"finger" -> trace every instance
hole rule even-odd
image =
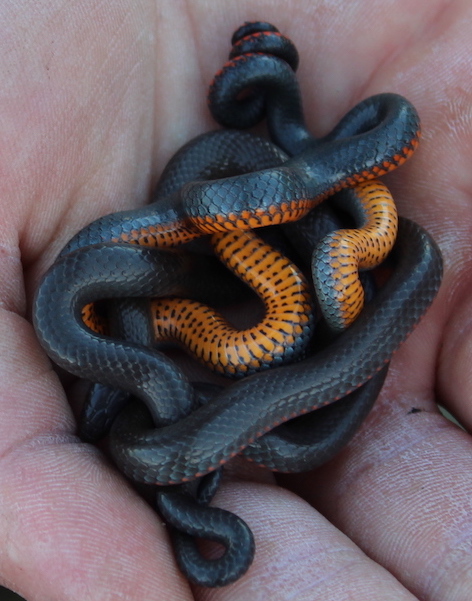
[[[17,213],[22,216],[17,225],[21,233],[23,260],[28,263],[35,260],[49,246],[41,268],[52,259],[75,230],[104,212],[120,209],[145,199],[148,189],[152,159],[154,110],[154,46],[149,42],[156,10],[151,3],[118,2],[113,9],[89,0],[82,0],[63,12],[55,1],[39,10],[34,0],[22,0],[17,3],[2,6],[2,21],[5,25],[5,33],[0,42],[2,71],[4,75],[2,102],[3,133],[2,140],[2,201],[9,219]]]
[[[235,482],[226,485],[214,500],[216,504],[236,513],[248,523],[255,535],[256,553],[254,562],[247,574],[235,583],[223,589],[195,589],[197,598],[205,601],[258,599],[310,601],[339,600],[363,601],[380,599],[388,601],[414,601],[415,597],[385,570],[370,559],[343,534],[299,497],[277,486],[252,482]]]
[[[3,359],[0,369],[1,392],[0,403],[2,418],[0,425],[0,539],[2,546],[0,557],[0,580],[28,599],[64,599],[82,601],[89,598],[112,599],[122,596],[130,600],[154,599],[156,590],[168,591],[168,598],[190,599],[188,585],[177,570],[164,527],[154,512],[135,493],[93,447],[81,443],[74,435],[72,418],[58,380],[35,341],[31,326],[20,317],[3,311],[0,322],[0,355]]]
[[[340,456],[313,476],[297,479],[296,489],[372,558],[387,569],[422,600],[449,599],[456,601],[465,601],[472,595],[472,441],[467,434],[446,420],[436,409],[429,390],[420,385],[404,389],[411,357],[404,353],[394,361],[386,386],[376,407],[360,433]]]
[[[472,288],[469,274],[464,274],[464,277],[458,277],[452,288],[454,298],[448,298],[449,302],[452,306],[452,314],[447,324],[438,364],[438,400],[452,412],[470,433],[472,429],[472,314],[471,310],[472,302]],[[464,261],[458,268],[462,273],[468,266],[470,270],[470,260],[464,256],[471,253],[468,249],[459,247],[456,252]]]

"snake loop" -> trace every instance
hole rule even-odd
[[[39,286],[34,303],[34,324],[39,340],[51,358],[69,372],[109,386],[117,386],[128,394],[118,399],[111,416],[99,405],[87,413],[90,423],[102,434],[113,420],[109,443],[116,465],[135,482],[183,486],[216,471],[241,451],[253,461],[279,471],[305,471],[327,459],[348,440],[367,413],[385,377],[386,364],[434,299],[442,276],[441,254],[433,240],[420,226],[401,218],[394,248],[396,263],[392,276],[347,330],[360,305],[357,299],[350,308],[337,279],[357,288],[357,268],[370,267],[373,251],[382,258],[393,245],[396,215],[386,191],[375,179],[407,161],[418,144],[420,127],[417,112],[407,100],[395,94],[381,94],[361,101],[325,138],[315,139],[306,128],[295,70],[299,59],[295,49],[271,25],[249,23],[235,33],[231,58],[216,76],[210,90],[209,105],[216,120],[225,127],[248,128],[267,116],[269,135],[277,145],[243,132],[231,131],[213,132],[191,142],[171,161],[150,205],[100,218],[79,232],[68,244]],[[120,339],[89,329],[80,315],[84,305],[109,298],[186,296],[192,260],[186,251],[163,251],[208,234],[223,248],[237,238],[254,241],[254,235],[239,232],[300,219],[327,197],[348,188],[349,204],[362,224],[356,229],[330,234],[316,250],[312,269],[324,313],[333,328],[344,331],[330,344],[295,363],[254,374],[217,392],[201,406],[194,388],[176,365],[133,333]],[[227,546],[227,553],[214,571],[190,547],[188,538],[177,535],[182,569],[195,581],[212,587],[228,583],[241,575],[250,565],[254,548],[249,529],[243,523],[205,506],[197,510],[191,498],[163,489],[158,493],[158,504],[171,523],[193,536],[214,536]],[[309,439],[303,435],[299,445],[273,428],[318,409],[322,410]],[[307,308],[310,304],[303,289],[293,302]],[[240,526],[244,544],[239,548],[236,543]],[[378,195],[386,198],[378,212]],[[345,245],[349,252],[346,260],[341,251]],[[155,313],[161,301],[153,301]]]
[[[313,281],[322,312],[326,321],[333,331],[340,332],[353,323],[360,314],[364,304],[364,290],[359,275],[359,270],[371,269],[381,264],[392,250],[397,235],[398,219],[397,212],[391,195],[386,186],[378,180],[370,180],[360,184],[344,195],[339,194],[334,202],[339,207],[345,207],[348,212],[357,214],[359,223],[353,228],[336,230],[324,237],[314,250],[312,258]]]
[[[313,305],[309,285],[300,270],[284,256],[269,246],[251,232],[231,231],[233,232],[213,234],[212,241],[216,254],[257,292],[263,301],[266,309],[263,319],[254,327],[241,330],[235,328],[208,306],[188,299],[178,298],[159,298],[150,303],[156,341],[169,339],[178,341],[207,366],[224,375],[234,377],[242,377],[270,367],[298,359],[305,350],[313,332]]]
[[[355,320],[362,310],[364,295],[358,275],[358,269],[372,268],[382,262],[392,247],[395,239],[397,218],[392,196],[380,182],[366,183],[402,164],[414,151],[418,142],[420,129],[419,120],[415,110],[405,99],[394,95],[383,94],[365,100],[351,110],[333,131],[322,139],[315,139],[306,128],[298,86],[294,73],[298,62],[291,59],[289,52],[277,51],[271,41],[275,33],[263,23],[247,23],[233,37],[230,59],[216,75],[210,88],[209,105],[215,119],[222,125],[236,127],[254,125],[267,114],[268,126],[272,139],[294,158],[283,165],[292,169],[292,202],[279,202],[285,211],[283,218],[273,209],[271,216],[260,210],[262,224],[276,223],[286,219],[297,219],[328,195],[345,187],[353,187],[355,195],[364,217],[361,229],[333,233],[319,245],[314,257],[314,282],[323,315],[334,331],[341,331]],[[344,167],[349,161],[347,148],[357,146],[359,154],[370,144],[384,143],[381,161],[373,155],[365,163],[364,168],[355,168],[352,174],[338,178],[331,189],[326,189],[318,195],[316,190],[304,191],[302,178],[294,178],[298,168],[307,172],[306,163],[320,168],[320,161],[315,158],[320,150],[329,152],[330,144],[350,137],[350,144],[336,149],[336,156],[342,159]],[[218,227],[207,215],[199,218],[198,227],[211,231]],[[233,215],[233,219],[247,219],[254,228],[261,224],[255,215]],[[401,140],[395,151],[387,148],[398,133]],[[276,190],[279,183],[272,172],[271,189]],[[318,172],[313,169],[311,183],[315,185]],[[336,170],[338,166],[334,157],[329,163]],[[259,114],[252,106],[256,104],[260,105]],[[226,218],[221,226],[229,227]],[[278,169],[279,179],[285,175]]]

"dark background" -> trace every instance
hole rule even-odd
[[[0,587],[0,601],[23,601],[21,597],[20,597],[14,593],[2,587]]]

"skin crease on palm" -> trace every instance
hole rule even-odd
[[[470,432],[472,425],[472,43],[472,3],[468,0],[277,1],[114,1],[4,0],[1,4],[0,177],[0,382],[0,582],[31,601],[204,600],[467,601],[472,598],[472,442],[468,434],[445,420],[435,408],[438,400],[451,410]],[[257,559],[246,576],[227,588],[211,590],[190,587],[175,565],[165,527],[98,450],[76,439],[74,415],[56,374],[38,344],[29,319],[32,296],[40,278],[66,241],[79,229],[102,214],[144,204],[165,163],[177,148],[199,133],[214,128],[205,101],[208,83],[226,58],[232,33],[244,20],[269,20],[296,43],[301,56],[299,75],[308,123],[315,135],[325,134],[358,100],[386,90],[403,94],[416,105],[423,122],[423,139],[416,157],[387,179],[402,214],[417,220],[433,234],[445,256],[445,275],[441,292],[428,314],[394,358],[388,380],[375,409],[351,444],[331,463],[314,473],[277,479],[259,469],[235,469],[235,478],[224,485],[215,503],[239,514],[255,532]]]

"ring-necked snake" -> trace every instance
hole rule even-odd
[[[305,128],[297,84],[293,72],[296,61],[249,50],[249,54],[237,54],[216,77],[210,92],[210,107],[218,122],[235,127],[250,127],[267,114],[270,137],[292,158],[286,160],[273,149],[267,156],[267,166],[242,175],[225,177],[228,173],[247,171],[247,165],[221,163],[219,180],[190,182],[183,185],[164,179],[173,191],[146,207],[101,218],[77,234],[42,281],[35,300],[34,317],[36,331],[47,352],[60,365],[91,380],[124,388],[143,401],[161,428],[149,430],[147,414],[140,405],[128,405],[115,420],[111,435],[111,450],[117,465],[134,480],[158,484],[181,483],[209,473],[243,449],[248,457],[275,470],[294,471],[309,469],[318,464],[322,456],[284,454],[280,439],[262,436],[276,425],[338,400],[375,378],[433,300],[440,283],[442,264],[439,250],[425,231],[411,222],[401,219],[395,250],[398,262],[392,276],[352,325],[324,350],[295,364],[247,377],[224,390],[197,410],[193,390],[172,363],[163,356],[137,344],[109,339],[85,329],[80,313],[85,304],[104,298],[165,295],[181,293],[189,260],[186,254],[146,248],[142,243],[166,248],[208,233],[251,228],[297,220],[333,192],[373,179],[406,161],[418,143],[419,123],[415,110],[405,99],[393,94],[381,94],[359,103],[324,139],[314,139]],[[247,29],[236,34],[234,47],[244,48]],[[241,132],[225,132],[216,135],[234,137],[234,145],[241,144]],[[345,431],[331,442],[338,447],[347,435]],[[278,37],[257,32],[256,41]],[[168,393],[174,400],[172,407],[161,401]],[[133,247],[120,242],[138,242]],[[227,139],[223,147],[233,149]],[[73,320],[73,330],[66,330]]]

